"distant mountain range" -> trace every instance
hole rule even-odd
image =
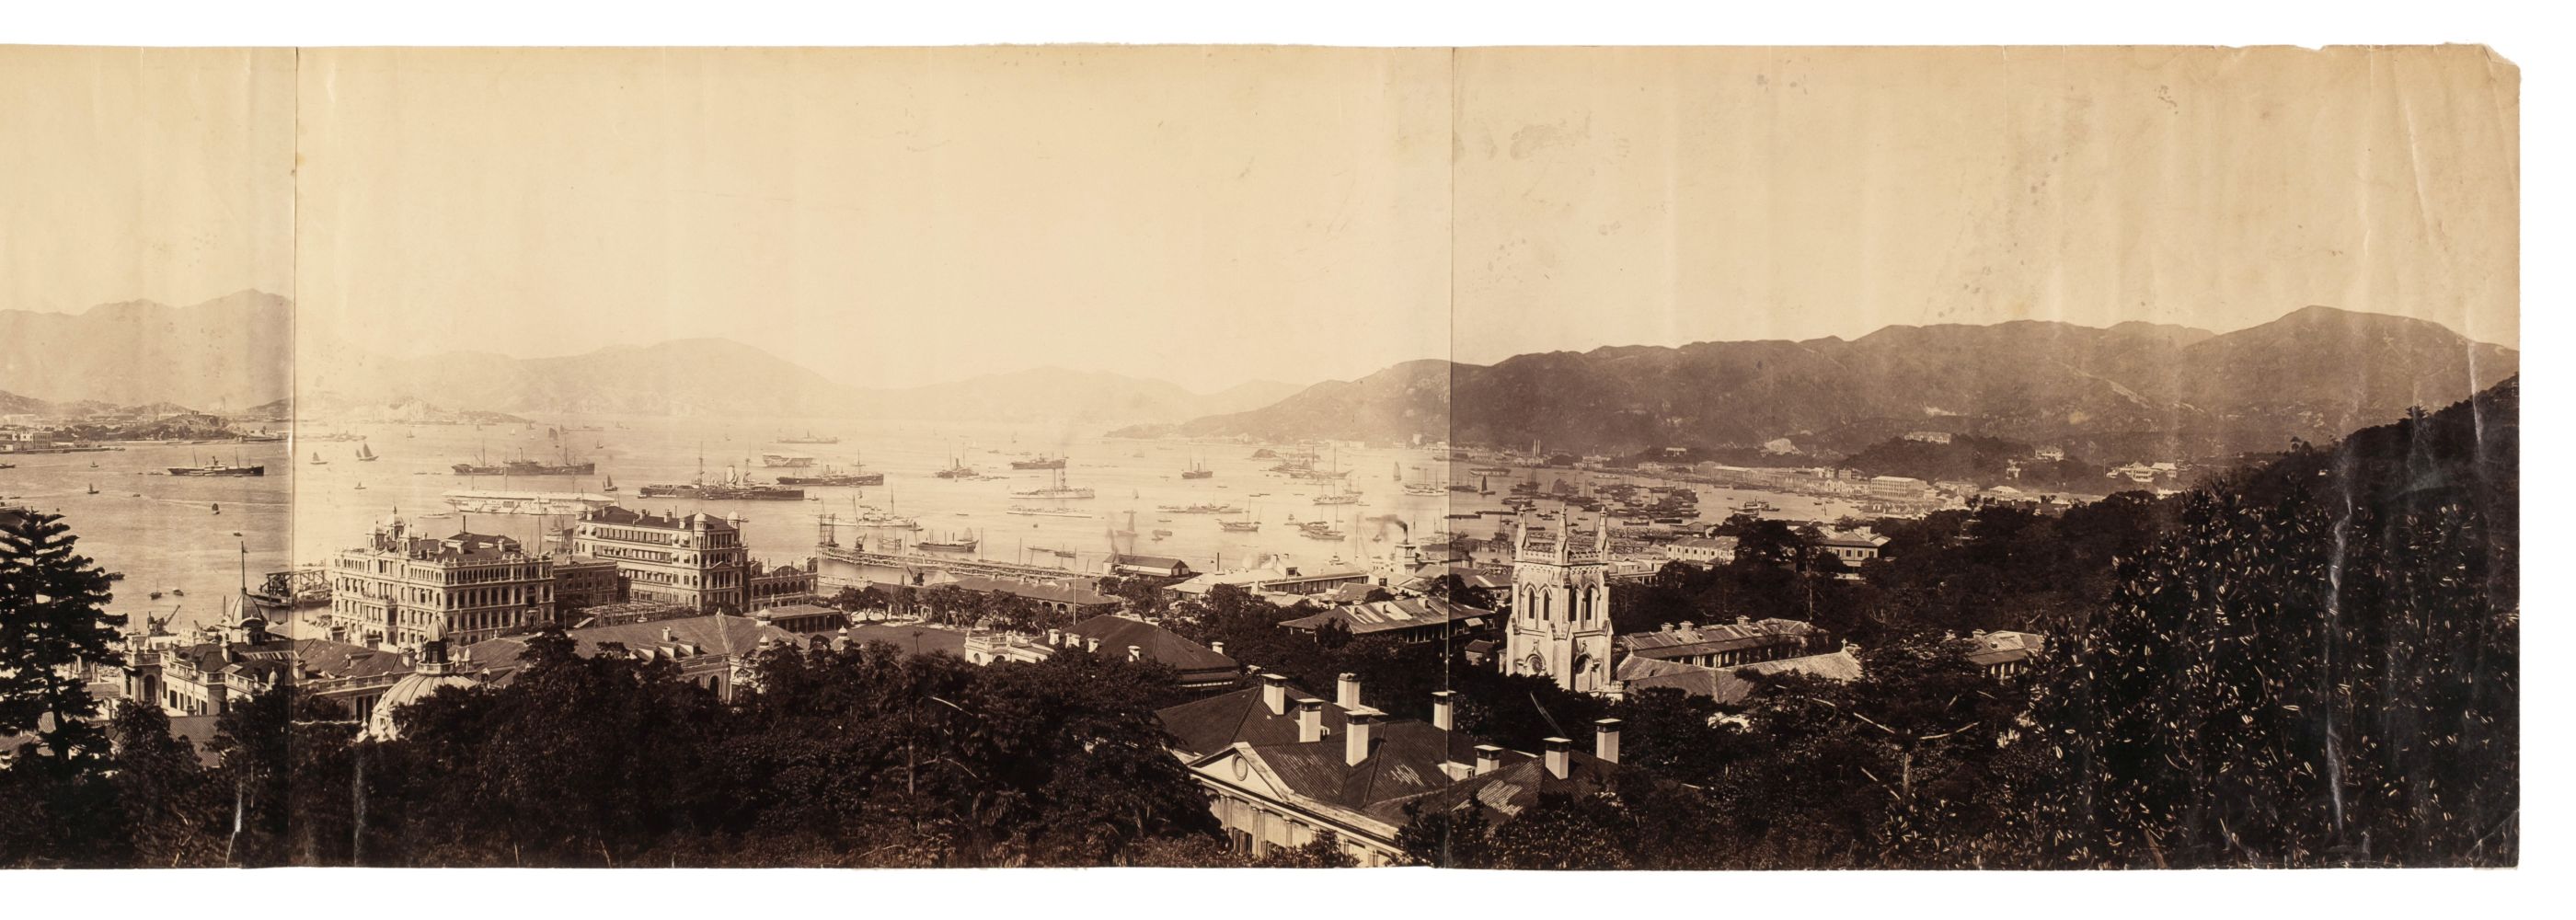
[[[90,401],[123,406],[170,400],[217,412],[235,412],[292,395],[294,308],[285,297],[246,290],[184,309],[146,301],[104,304],[76,314],[0,310],[0,389],[55,403]]]
[[[262,417],[283,415],[281,400],[302,399],[297,415],[425,421],[455,420],[475,413],[837,417],[1095,424],[1166,423],[1262,407],[1300,391],[1297,385],[1258,381],[1203,395],[1169,383],[1109,373],[1045,368],[908,388],[874,389],[847,386],[755,347],[726,339],[678,340],[643,346],[613,346],[571,356],[533,358],[466,352],[413,358],[389,356],[346,343],[295,340],[293,303],[273,294],[243,292],[183,309],[145,302],[104,305],[76,315],[0,310],[0,389],[51,403],[91,400],[122,405],[172,398],[224,413]]]
[[[2280,447],[2289,437],[2328,438],[2419,406],[2444,406],[2518,373],[2518,351],[2466,339],[2438,323],[2311,306],[2267,324],[2223,335],[2184,327],[2135,323],[2099,328],[2054,322],[1889,327],[1854,340],[1709,342],[1673,347],[1639,346],[1521,355],[1487,366],[1431,360],[1399,364],[1358,380],[1325,382],[1260,410],[1199,418],[1177,428],[1184,435],[1433,441],[1588,452],[1624,452],[1662,446],[1746,447],[1784,438],[1810,452],[1848,452],[1913,429],[1961,432],[2086,448],[2093,456],[2188,455]]]

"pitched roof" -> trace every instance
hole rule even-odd
[[[803,641],[795,634],[747,617],[708,615],[573,629],[566,633],[576,644],[576,654],[586,656],[597,654],[601,646],[616,643],[633,653],[671,654],[676,657],[704,654],[746,655],[757,650],[764,639],[792,643]],[[502,677],[513,676],[526,649],[528,636],[514,636],[486,640],[467,647],[460,658]]]
[[[1348,764],[1347,719],[1340,727],[1328,729],[1320,741],[1253,745],[1251,749],[1291,790],[1304,797],[1357,810],[1385,800],[1419,794],[1454,782],[1442,768],[1443,763],[1473,764],[1475,742],[1462,733],[1441,730],[1427,723],[1413,720],[1385,721],[1370,725],[1369,755],[1357,765]]]
[[[1075,606],[1093,606],[1118,603],[1120,599],[1093,589],[1076,585],[966,575],[957,577],[948,582],[962,589],[984,593],[1006,593],[1035,600],[1069,604]]]
[[[1751,694],[1755,684],[1741,674],[1763,675],[1796,672],[1836,681],[1849,681],[1861,676],[1861,662],[1847,649],[1831,653],[1776,660],[1725,668],[1716,668],[1633,656],[1623,659],[1614,672],[1614,679],[1622,683],[1628,692],[1657,687],[1669,687],[1726,704],[1739,703]]]
[[[1241,742],[1261,746],[1295,742],[1298,736],[1295,701],[1308,698],[1325,699],[1321,717],[1327,732],[1337,731],[1347,722],[1346,713],[1328,700],[1291,684],[1285,688],[1286,705],[1281,713],[1272,714],[1263,702],[1263,686],[1257,685],[1180,704],[1157,711],[1157,717],[1175,739],[1175,749],[1194,755],[1208,754]]]
[[[1974,637],[1980,648],[1964,656],[1967,661],[1982,666],[1988,666],[2026,659],[2045,649],[2046,637],[2037,634],[2011,631],[1995,631]]]
[[[1418,804],[1425,814],[1473,805],[1487,809],[1506,821],[1537,804],[1543,794],[1585,795],[1604,790],[1618,766],[1578,750],[1569,752],[1568,775],[1561,779],[1548,772],[1544,758],[1522,754],[1517,761],[1507,757],[1494,771],[1448,783],[1418,794],[1372,802],[1364,809],[1370,816],[1399,825],[1405,823],[1404,811],[1408,804]]]
[[[836,641],[844,646],[880,642],[917,654],[945,653],[962,657],[966,636],[965,632],[914,625],[860,624],[851,626],[835,634]]]
[[[1239,670],[1241,665],[1233,659],[1156,625],[1122,615],[1108,614],[1087,619],[1067,629],[1087,640],[1098,638],[1104,655],[1115,649],[1121,652],[1128,646],[1138,646],[1144,658],[1172,666],[1184,672],[1223,670],[1230,673]]]
[[[1619,634],[1616,638],[1619,646],[1632,655],[1658,657],[1678,657],[1762,646],[1787,641],[1803,641],[1817,631],[1806,622],[1776,618],[1767,619],[1734,623],[1704,624],[1647,632]]]
[[[1328,622],[1341,621],[1356,635],[1360,635],[1438,625],[1481,617],[1495,616],[1496,612],[1434,598],[1422,597],[1372,602],[1329,608],[1317,614],[1281,622],[1280,627],[1303,630],[1320,629]]]

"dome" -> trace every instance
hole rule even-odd
[[[459,671],[449,663],[444,640],[432,640],[422,646],[420,662],[414,672],[398,681],[376,700],[360,737],[383,741],[394,740],[398,735],[393,716],[395,710],[414,703],[448,687],[471,688],[480,685],[477,680]]]
[[[449,687],[471,688],[479,685],[477,681],[462,674],[441,672],[437,674],[425,669],[403,678],[388,689],[376,702],[366,724],[365,737],[381,741],[393,740],[398,734],[393,717],[393,712]]]

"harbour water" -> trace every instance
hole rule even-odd
[[[0,471],[0,496],[67,515],[87,555],[128,576],[118,587],[115,609],[128,614],[177,615],[181,625],[213,617],[246,571],[254,586],[264,572],[324,561],[397,514],[432,533],[462,530],[508,535],[535,547],[570,524],[565,517],[458,513],[441,496],[457,489],[595,493],[613,478],[619,504],[644,510],[739,516],[753,556],[773,565],[802,561],[813,553],[826,515],[838,516],[842,546],[866,536],[871,549],[973,536],[979,546],[968,556],[1097,572],[1111,552],[1178,557],[1201,571],[1287,563],[1313,570],[1364,564],[1407,536],[1498,534],[1505,518],[1449,519],[1502,507],[1513,482],[1599,482],[1592,473],[1514,468],[1511,476],[1478,476],[1428,450],[1341,448],[1318,463],[1350,471],[1347,480],[1297,480],[1268,470],[1279,461],[1253,458],[1254,444],[1115,441],[1087,432],[1009,426],[811,419],[711,420],[631,417],[545,419],[534,425],[440,426],[304,424],[304,431],[359,434],[379,460],[358,461],[359,442],[300,437],[289,443],[130,447],[123,451],[13,457],[19,468]],[[808,487],[803,501],[711,501],[638,497],[643,485],[727,476],[726,466],[768,482],[781,471],[759,467],[759,455],[784,448],[815,455],[818,463],[885,473],[883,487]],[[1830,499],[1701,486],[1701,521],[1721,519],[1745,499],[1761,498],[1781,507],[1771,516],[1818,520],[1849,512]],[[598,476],[458,477],[449,467],[477,458],[597,461]],[[1053,470],[1011,470],[1009,461],[1039,455],[1068,457],[1067,484],[1093,488],[1096,498],[1045,502],[1010,494],[1050,484]],[[176,478],[161,471],[209,457],[267,466],[263,477]],[[917,531],[863,530],[845,524],[863,504],[917,519]],[[1474,484],[1491,491],[1408,494],[1404,481]],[[1338,541],[1307,538],[1294,524],[1325,519],[1346,535]],[[1315,496],[1341,490],[1343,481],[1360,494],[1356,504],[1317,505]],[[1205,504],[1240,506],[1240,514],[1189,514],[1160,508]],[[952,480],[932,475],[955,460],[984,476]],[[808,431],[842,439],[835,445],[783,445]],[[1082,517],[1014,515],[1011,507],[1063,508]],[[1258,531],[1226,531],[1220,521],[1259,520]],[[1185,480],[1195,461],[1216,475]]]

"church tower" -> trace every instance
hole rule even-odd
[[[1607,580],[1608,534],[1606,517],[1590,541],[1575,535],[1570,518],[1561,510],[1554,533],[1533,536],[1523,524],[1516,533],[1510,619],[1507,628],[1505,655],[1498,661],[1502,673],[1546,676],[1562,688],[1579,692],[1608,692],[1610,685],[1611,623]]]

